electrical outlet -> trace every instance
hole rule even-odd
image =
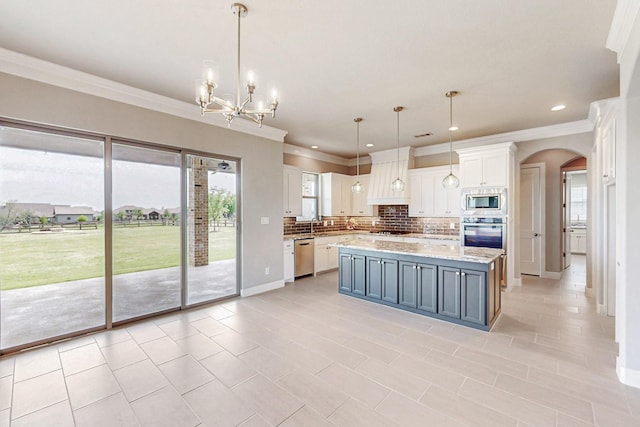
[[[269,217],[261,217],[261,225],[268,225],[269,223]]]
[[[324,222],[323,220],[323,226],[325,226],[325,228],[328,224],[329,223],[325,220]]]
[[[451,222],[450,225],[450,229],[455,229],[455,223]]]
[[[270,269],[269,267],[265,267],[265,275],[269,275],[270,273]]]
[[[331,226],[335,225],[334,224],[334,220],[331,220]]]
[[[376,225],[376,221],[374,220],[372,220],[371,223],[372,226],[375,226]]]

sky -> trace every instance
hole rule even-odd
[[[46,203],[77,206],[89,206],[98,211],[104,210],[104,173],[103,160],[99,158],[5,147],[0,146],[0,205],[8,201],[38,203]],[[179,167],[155,165],[113,160],[113,209],[125,205],[133,205],[145,208],[175,208],[180,206],[180,171]],[[235,193],[235,174],[210,174],[209,184]]]

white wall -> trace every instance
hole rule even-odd
[[[615,43],[620,65],[620,112],[618,116],[616,144],[616,253],[617,260],[616,281],[616,336],[619,342],[619,355],[617,359],[617,373],[622,382],[640,388],[640,311],[637,306],[640,302],[640,288],[637,277],[633,274],[633,269],[640,261],[640,224],[635,217],[640,210],[640,199],[637,195],[640,181],[640,169],[637,165],[637,160],[640,156],[640,81],[640,14],[637,14],[640,7],[637,1],[619,1],[616,15],[624,18],[613,24],[618,24],[620,28],[612,27],[612,35],[629,34],[623,43]]]
[[[282,181],[283,143],[245,134],[193,120],[178,117],[10,75],[0,73],[0,118],[19,120],[85,131],[122,138],[192,149],[214,154],[241,158],[242,208],[241,221],[243,230],[242,249],[242,291],[263,285],[283,281],[282,224]],[[261,225],[260,219],[263,215],[270,218],[269,225]],[[264,275],[264,267],[270,267],[270,275]],[[200,114],[194,105],[194,118]]]

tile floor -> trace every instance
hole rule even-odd
[[[616,347],[613,341],[613,319],[596,315],[593,300],[584,295],[584,266],[578,257],[562,281],[525,277],[523,286],[505,294],[501,318],[490,333],[480,332],[337,294],[337,276],[335,272],[304,279],[272,292],[146,321],[124,328],[83,337],[0,359],[0,425],[23,426],[270,426],[576,426],[640,426],[640,390],[627,387],[618,382],[614,371]]]

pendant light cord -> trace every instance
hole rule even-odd
[[[357,179],[359,183],[359,128],[360,122],[358,121],[356,121],[357,125]]]
[[[450,95],[450,125],[449,129],[450,155],[450,174],[452,174],[452,131],[451,129],[453,125],[452,122],[452,105],[453,93],[451,97]]]
[[[398,178],[400,178],[400,169],[399,150],[399,121],[400,109],[398,109],[397,114],[397,166]]]

